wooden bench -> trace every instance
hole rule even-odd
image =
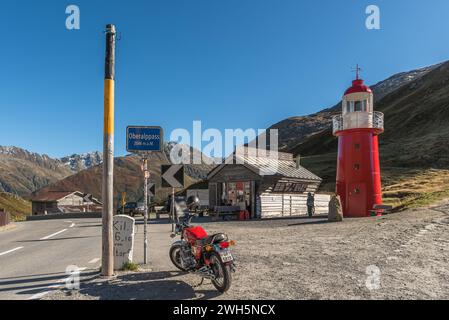
[[[375,204],[377,205],[374,205],[372,210],[369,211],[371,216],[378,216],[384,214],[388,214],[392,212],[393,207],[389,205],[381,205]]]
[[[214,209],[214,213],[213,213],[215,218],[218,219],[219,217],[223,217],[223,220],[226,220],[233,216],[237,215],[237,213],[241,211],[241,210],[240,206],[215,206]]]

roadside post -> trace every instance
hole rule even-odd
[[[171,211],[172,229],[172,233],[174,232],[175,214],[175,188],[184,188],[184,166],[176,164],[174,165],[162,165],[161,167],[162,187],[171,187],[172,189]]]
[[[148,180],[150,177],[150,172],[148,168],[148,158],[151,152],[161,152],[163,147],[163,128],[156,126],[128,126],[126,130],[127,151],[141,156],[142,160],[142,169],[144,176],[144,264],[148,264],[148,234],[147,230],[148,218]]]
[[[147,264],[148,258],[147,260],[148,242],[147,224],[148,222],[148,180],[150,176],[150,172],[148,170],[148,162],[147,158],[143,158],[143,169],[142,167],[144,174],[144,263]]]
[[[103,207],[102,210],[102,261],[101,272],[102,276],[109,277],[113,276],[114,272],[113,247],[113,190],[114,148],[114,95],[115,85],[114,81],[115,75],[115,57],[116,29],[114,25],[108,24],[105,31],[106,39],[105,74],[104,85],[104,126],[103,149],[103,154],[104,158],[103,163],[102,190]]]
[[[175,190],[172,186],[172,191],[171,208],[171,212],[172,230],[172,234],[175,230],[174,231],[175,219]]]

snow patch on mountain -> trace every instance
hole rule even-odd
[[[72,171],[76,171],[76,172],[87,169],[94,166],[98,165],[102,163],[103,159],[102,153],[96,151],[80,154],[73,154],[59,159],[65,166],[69,167]]]

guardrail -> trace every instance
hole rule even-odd
[[[372,128],[377,129],[380,131],[384,131],[384,113],[376,111],[374,112],[354,112],[348,113],[344,115],[337,115],[333,117],[333,132],[334,134],[340,131],[349,129],[364,128]]]
[[[73,219],[94,218],[101,218],[102,214],[101,213],[93,212],[87,212],[85,213],[62,213],[43,215],[37,215],[27,216],[26,219],[28,221],[47,220],[60,219]]]

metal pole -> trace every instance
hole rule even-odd
[[[114,161],[113,157],[114,153],[114,84],[115,62],[115,52],[116,30],[114,25],[110,24],[106,26],[106,50],[105,69],[104,92],[104,118],[103,163],[102,196],[103,201],[102,218],[102,262],[101,275],[108,277],[113,276],[114,271],[113,248],[113,171]]]
[[[147,232],[148,212],[148,170],[147,159],[145,158],[143,159],[144,179],[144,264],[148,264],[148,254],[147,256],[148,250],[148,236]]]
[[[172,227],[172,233],[174,232],[174,228],[175,214],[175,208],[174,204],[175,198],[175,190],[176,189],[172,188],[172,194],[171,211]]]

